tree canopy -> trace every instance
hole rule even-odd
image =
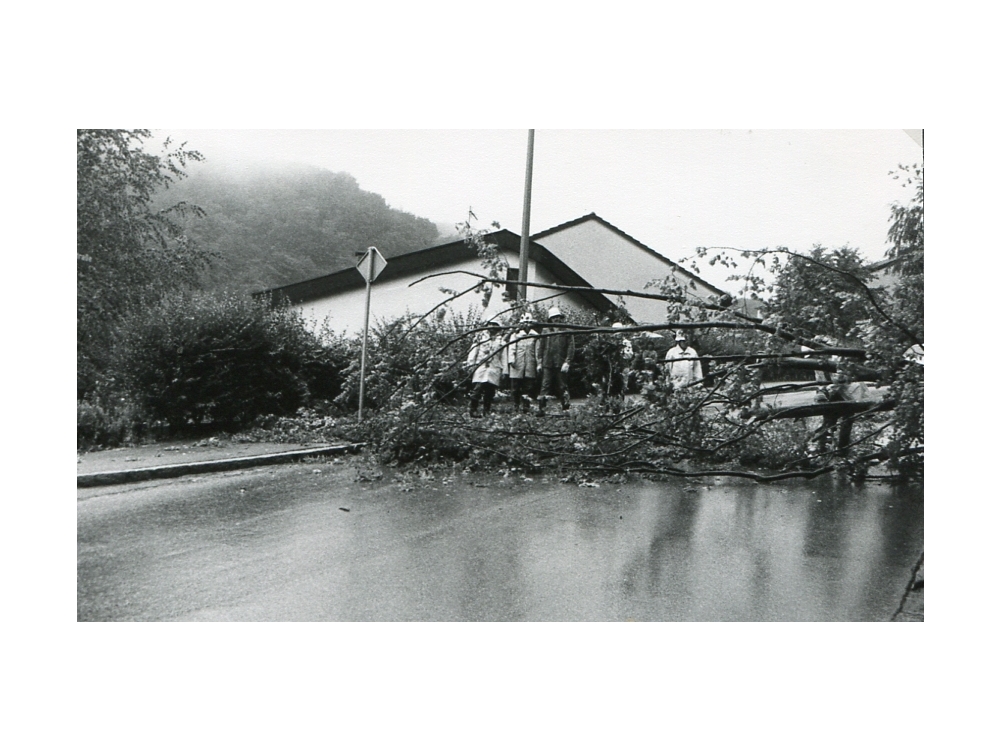
[[[207,259],[189,240],[178,220],[187,213],[199,214],[200,210],[181,201],[156,208],[151,203],[154,193],[167,188],[183,177],[186,163],[203,159],[199,152],[165,142],[161,154],[148,153],[143,144],[152,136],[149,130],[77,130],[77,285],[78,384],[82,377],[84,388],[107,354],[112,327],[130,308],[156,299],[165,291],[192,283]]]
[[[816,245],[808,254],[789,256],[777,275],[769,308],[784,324],[795,328],[812,338],[826,337],[836,341],[845,342],[858,338],[857,324],[869,317],[868,301],[863,290],[871,275],[858,251],[848,247],[832,250]]]

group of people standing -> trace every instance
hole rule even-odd
[[[525,314],[516,326],[505,337],[498,322],[490,321],[470,350],[466,362],[473,369],[470,405],[470,416],[479,417],[481,404],[483,416],[489,414],[496,391],[505,375],[509,377],[514,413],[528,413],[531,409],[531,394],[537,381],[541,380],[536,413],[544,415],[547,401],[551,398],[559,398],[563,410],[569,410],[568,380],[571,365],[576,352],[575,340],[572,331],[558,328],[566,319],[559,307],[551,307],[547,316],[551,328],[541,330],[530,314]],[[702,369],[698,354],[690,345],[683,331],[675,336],[675,346],[668,351],[662,363],[673,387],[680,388],[696,384],[702,380]],[[645,366],[637,360],[643,356],[643,351],[634,355],[631,342],[623,336],[618,355],[608,374],[608,395],[621,396],[626,392],[630,369]],[[654,361],[653,365],[659,377],[659,365]],[[622,328],[623,324],[615,323],[614,328]]]
[[[703,379],[701,359],[697,351],[691,346],[685,333],[681,331],[675,335],[675,345],[664,353],[657,343],[663,339],[659,336],[643,336],[633,341],[627,338],[622,338],[615,349],[604,349],[606,361],[601,378],[604,392],[610,396],[619,396],[625,393],[638,393],[646,383],[659,383],[677,389],[699,384]],[[612,328],[625,328],[622,323],[614,323]]]
[[[538,400],[538,413],[544,416],[546,400],[555,393],[565,410],[569,409],[568,375],[575,352],[575,342],[572,332],[567,330],[538,331],[531,315],[526,313],[517,326],[506,337],[502,336],[499,324],[492,321],[487,324],[487,329],[471,349],[467,358],[467,364],[474,368],[472,378],[473,385],[470,402],[470,416],[478,416],[481,402],[483,415],[490,413],[494,396],[504,374],[509,377],[514,411],[518,413],[530,411],[531,392],[538,378],[542,378]],[[557,306],[548,311],[548,321],[555,326],[565,323],[565,316]]]

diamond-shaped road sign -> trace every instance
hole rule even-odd
[[[359,272],[365,280],[369,283],[373,282],[381,273],[385,268],[387,264],[386,260],[376,248],[373,246],[368,248],[365,254],[358,263],[356,267]]]

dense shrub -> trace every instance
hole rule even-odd
[[[126,318],[114,354],[114,385],[134,398],[151,420],[163,421],[175,429],[206,422],[221,424],[248,424],[259,415],[292,413],[307,398],[309,381],[316,385],[336,366],[297,314],[285,308],[273,309],[264,303],[243,296],[171,295],[149,308]]]
[[[301,377],[304,382],[310,402],[323,401],[331,402],[337,399],[343,394],[350,367],[359,355],[359,346],[351,339],[341,336],[334,336],[328,333],[324,333],[319,336],[306,336],[302,344]]]
[[[448,314],[442,318],[431,317],[422,321],[400,318],[393,321],[382,321],[373,327],[368,344],[365,381],[365,409],[397,408],[408,401],[453,403],[461,399],[467,391],[471,374],[464,365],[467,353],[473,339],[471,333],[483,323],[475,314],[465,315]],[[348,363],[343,372],[343,388],[337,401],[345,410],[357,409],[360,383],[360,336],[330,345],[343,348],[352,354],[346,358]]]
[[[87,450],[98,447],[114,447],[141,437],[144,426],[139,412],[131,402],[121,400],[106,407],[88,400],[77,400],[77,450]]]

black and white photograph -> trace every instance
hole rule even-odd
[[[7,46],[6,430],[8,744],[16,747],[189,748],[515,748],[610,747],[927,748],[988,746],[996,654],[992,641],[992,364],[995,176],[989,71],[995,68],[989,9],[897,3],[613,4],[180,3],[11,7]],[[924,270],[924,197],[933,252]],[[925,306],[933,344],[925,369]]]
[[[77,142],[77,612],[78,621],[289,622],[922,622],[924,618],[924,133],[921,129],[343,130],[78,129]]]

